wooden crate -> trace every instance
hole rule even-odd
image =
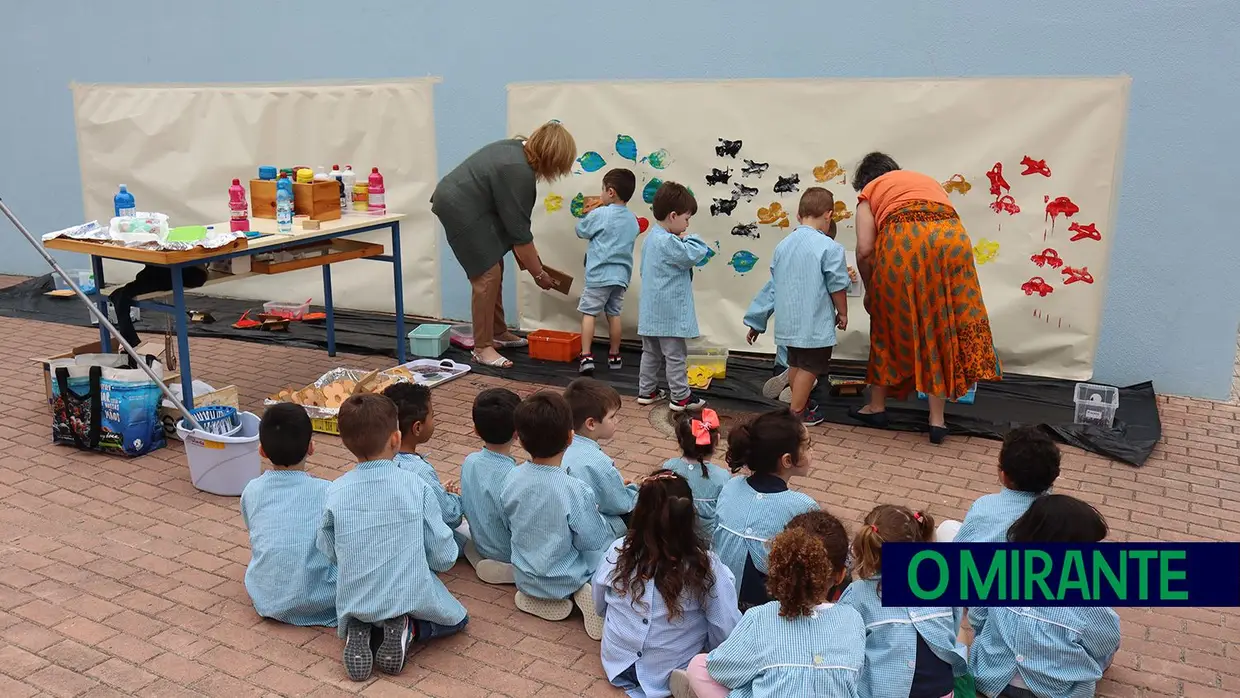
[[[294,202],[294,215],[305,216],[313,220],[324,221],[337,220],[341,218],[339,185],[335,180],[293,184]],[[250,180],[251,215],[256,218],[276,219],[276,182],[272,180]]]
[[[384,254],[384,246],[380,244],[353,240],[335,239],[322,243],[317,243],[288,249],[283,251],[308,254],[304,258],[283,262],[272,262],[255,260],[251,262],[251,274],[277,274],[302,269],[327,265],[349,260],[380,255]]]
[[[276,180],[268,180],[252,179],[249,184],[251,208],[251,217],[276,220]]]

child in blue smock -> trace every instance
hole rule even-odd
[[[259,430],[260,454],[272,463],[273,468],[247,484],[242,493],[240,505],[243,521],[249,533],[251,554],[244,581],[256,612],[262,617],[301,626],[336,626],[336,567],[316,547],[316,539],[329,481],[310,476],[305,470],[305,460],[313,451],[311,420],[303,406],[282,402],[264,411]]]
[[[590,378],[582,378],[574,381],[565,389],[564,396],[573,413],[574,435],[562,461],[565,472],[588,485],[593,491],[599,512],[607,523],[614,536],[623,536],[627,528],[627,520],[635,505],[638,489],[636,485],[626,483],[615,463],[602,449],[600,442],[612,439],[617,429],[617,414],[621,406],[621,398],[618,392],[610,386]]]
[[[817,405],[811,403],[810,394],[819,377],[828,375],[833,349],[837,342],[836,330],[846,330],[848,318],[847,291],[850,283],[844,247],[835,241],[834,202],[832,193],[822,187],[811,187],[802,194],[798,211],[799,226],[775,246],[770,269],[772,278],[758,294],[744,318],[745,325],[749,328],[747,339],[751,345],[766,330],[770,314],[776,315],[775,342],[787,348],[792,411],[807,425],[819,425],[824,419]]]
[[[711,653],[693,658],[684,677],[697,698],[785,698],[819,696],[838,698],[857,698],[860,674],[865,662],[865,627],[861,615],[852,607],[830,601],[847,573],[831,561],[846,558],[848,545],[846,535],[833,536],[829,542],[807,530],[794,527],[775,536],[771,546],[769,588],[774,601],[749,609],[726,641]]]
[[[742,609],[766,602],[767,543],[797,515],[820,508],[810,496],[788,489],[788,481],[795,476],[806,474],[812,465],[809,433],[800,420],[786,408],[762,414],[730,431],[726,460],[733,474],[747,467],[751,475],[730,479],[721,490],[716,509],[716,526],[713,536],[713,548],[738,580],[739,603]]]
[[[707,540],[698,535],[692,490],[686,478],[666,469],[656,471],[643,480],[629,533],[612,545],[595,573],[592,586],[595,609],[605,617],[600,658],[609,681],[633,698],[663,698],[669,695],[669,677],[674,670],[683,670],[697,653],[714,649],[726,639],[740,619],[731,573],[709,549]]]
[[[716,509],[719,493],[732,476],[728,470],[709,462],[718,445],[720,424],[718,415],[714,410],[704,409],[699,414],[681,413],[675,419],[675,435],[683,456],[666,461],[663,467],[684,477],[693,491],[693,498],[698,517],[699,526],[709,540],[713,535],[716,519]]]
[[[581,608],[587,632],[595,640],[601,638],[602,622],[595,612],[589,582],[603,554],[614,539],[613,533],[599,513],[593,492],[589,486],[568,474],[562,466],[564,453],[572,439],[572,410],[561,394],[542,392],[524,399],[514,412],[514,423],[522,447],[529,453],[531,460],[516,467],[507,477],[502,489],[501,500],[511,537],[513,571],[517,590],[514,602],[519,610],[553,621],[567,619],[575,603]]]
[[[620,345],[622,335],[621,314],[624,297],[632,276],[634,244],[641,231],[637,218],[627,207],[636,187],[636,177],[630,169],[617,168],[609,171],[603,176],[602,191],[597,204],[576,225],[576,236],[589,241],[586,254],[584,287],[577,309],[582,314],[580,374],[592,376],[595,366],[592,348],[597,316],[606,315],[609,333],[608,367],[614,370],[622,368]]]
[[[515,433],[513,412],[521,401],[517,394],[505,388],[491,388],[478,393],[472,407],[472,418],[475,432],[484,444],[483,449],[467,456],[462,466],[461,487],[461,505],[469,525],[470,541],[465,542],[464,553],[481,581],[491,584],[510,584],[514,582],[511,561],[511,538],[504,515],[501,497],[504,481],[517,465],[511,454]]]
[[[997,493],[982,496],[972,504],[957,532],[952,536],[939,535],[939,541],[972,542],[1005,542],[1011,525],[1026,512],[1037,497],[1049,491],[1060,473],[1061,453],[1057,445],[1047,433],[1037,426],[1024,426],[1009,431],[1003,440],[998,463],[998,479],[1002,489]]]
[[[971,616],[976,635],[969,651],[969,664],[979,696],[986,698],[1035,698],[1041,696],[1087,697],[1095,695],[1096,685],[1112,662],[1121,642],[1120,619],[1112,609],[1104,607],[994,607],[980,621]],[[1102,542],[1108,534],[1108,527],[1101,514],[1087,503],[1066,495],[1050,494],[1038,498],[1009,530],[1008,541],[1015,543],[1056,543],[1080,545]]]
[[[450,480],[446,485],[441,482],[437,472],[427,459],[417,452],[418,447],[428,442],[433,437],[435,428],[434,411],[429,388],[411,382],[403,382],[390,385],[382,393],[397,405],[402,439],[400,450],[394,459],[400,468],[416,474],[434,493],[446,524],[455,530],[462,526],[463,511],[457,483]],[[456,539],[462,546],[467,536],[467,527],[458,532]]]
[[[955,611],[949,607],[884,607],[882,603],[882,547],[884,543],[934,542],[934,521],[929,515],[897,505],[879,505],[867,515],[853,542],[852,549],[857,579],[848,587],[839,604],[854,607],[861,615],[866,625],[866,662],[860,678],[861,698],[942,698],[953,695],[956,679],[967,675],[967,650],[957,639]]]
[[[655,194],[652,211],[657,223],[651,227],[643,243],[641,266],[642,290],[639,305],[638,334],[643,338],[637,402],[642,405],[652,404],[668,397],[658,386],[658,374],[663,370],[670,389],[670,408],[677,412],[701,409],[706,402],[693,396],[689,387],[687,373],[687,339],[699,336],[692,286],[692,270],[710,251],[705,242],[695,235],[686,235],[689,222],[698,209],[696,199],[683,184],[666,181]]]
[[[450,570],[459,556],[452,530],[445,524],[434,492],[416,475],[398,467],[394,460],[402,441],[396,405],[382,394],[351,395],[340,407],[338,419],[341,441],[359,463],[332,483],[326,494],[317,546],[338,568],[337,596],[338,632],[345,641],[343,662],[351,680],[366,681],[374,666],[384,673],[397,674],[403,669],[410,644],[454,634],[468,624],[466,610],[434,573]],[[370,643],[372,628],[381,631],[383,641],[373,652]]]

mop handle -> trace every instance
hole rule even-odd
[[[186,422],[195,430],[202,430],[201,426],[192,414],[146,362],[126,340],[109,320],[81,289],[74,279],[69,276],[33,235],[29,232],[5,203],[0,198],[0,210],[52,268],[69,286],[81,302],[85,304],[92,315],[117,341],[134,362],[159,388],[164,395],[185,418]]]

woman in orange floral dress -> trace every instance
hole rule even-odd
[[[890,156],[873,152],[863,159],[853,177],[853,186],[860,193],[856,216],[858,269],[865,285],[865,307],[870,316],[870,348],[867,375],[870,391],[867,405],[849,411],[852,417],[872,427],[887,426],[886,401],[888,394],[900,399],[914,389],[928,395],[930,441],[941,444],[948,432],[944,413],[946,400],[963,397],[975,382],[1000,380],[1001,374],[968,235],[942,186],[930,176],[901,169]]]

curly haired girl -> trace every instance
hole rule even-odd
[[[675,434],[683,456],[668,460],[662,467],[682,475],[686,479],[693,492],[693,498],[700,522],[701,529],[709,536],[713,535],[716,518],[716,505],[721,490],[732,477],[729,471],[709,461],[718,447],[720,423],[718,415],[714,410],[705,409],[698,413],[683,412],[676,417]]]
[[[698,529],[692,489],[685,477],[662,468],[643,480],[627,534],[605,554],[593,579],[593,599],[597,613],[603,616],[601,660],[610,682],[633,695],[659,696],[668,694],[669,673],[684,668],[699,651],[720,645],[740,620],[731,572],[708,547]]]

